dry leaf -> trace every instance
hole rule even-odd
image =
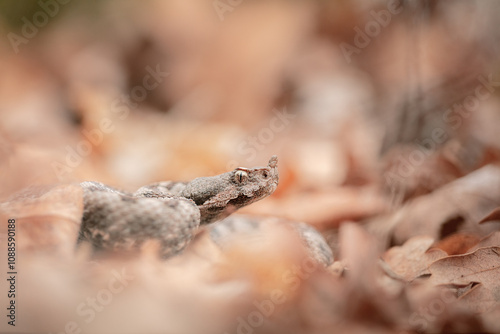
[[[428,156],[419,167],[414,169],[408,176],[402,177],[398,177],[401,172],[406,167],[403,165],[407,161],[409,156],[419,149],[418,145],[413,144],[409,145],[397,145],[385,155],[385,163],[383,175],[386,176],[383,186],[385,191],[391,193],[392,199],[395,203],[404,202],[416,197],[427,194],[464,175],[455,164],[447,159],[442,149]]]
[[[491,247],[493,246],[500,247],[500,231],[498,231],[492,233],[479,241],[475,246],[471,248],[468,252],[472,252],[480,248],[487,247]]]
[[[456,233],[458,234],[453,234],[445,238],[436,244],[435,247],[443,250],[449,255],[455,255],[462,254],[466,253],[469,249],[478,243],[480,239],[477,235],[472,234],[460,233]]]
[[[483,312],[495,306],[500,304],[500,247],[492,247],[488,248],[481,248],[472,253],[461,255],[447,257],[439,260],[430,265],[429,269],[431,273],[430,281],[434,284],[439,285],[451,285],[461,287],[467,286],[472,283],[472,288],[460,297],[469,307],[475,311]]]
[[[479,223],[479,224],[487,222],[496,220],[500,220],[500,207],[499,207],[495,209],[485,217],[480,220]]]
[[[30,251],[37,253],[46,251],[53,255],[59,252],[67,256],[73,256],[75,241],[77,240],[80,221],[83,209],[82,189],[76,185],[61,185],[59,186],[44,186],[27,188],[13,196],[10,201],[0,204],[0,218],[4,221],[12,218],[16,220],[17,234],[21,236],[18,242],[18,248],[23,251]],[[1,230],[8,226],[4,225]]]
[[[400,245],[413,236],[420,235],[428,235],[438,240],[460,231],[478,234],[480,236],[485,236],[498,228],[498,224],[490,224],[478,225],[477,222],[489,212],[500,204],[500,167],[495,165],[488,165],[453,182],[428,195],[419,197],[393,214],[394,226],[394,241]]]
[[[430,264],[435,261],[448,255],[443,251],[439,249],[429,249],[434,242],[433,238],[426,236],[418,236],[410,239],[402,246],[393,247],[384,254],[382,258],[389,266],[393,272],[406,281],[411,281],[424,274],[428,273],[427,269]]]

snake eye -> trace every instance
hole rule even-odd
[[[265,171],[264,170],[263,175],[264,178],[268,178],[269,175],[267,171]]]
[[[237,183],[245,183],[248,178],[248,173],[244,171],[240,170],[239,170],[237,171],[236,171],[234,176]]]

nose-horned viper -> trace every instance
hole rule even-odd
[[[78,242],[89,241],[94,251],[132,251],[138,248],[147,240],[157,240],[161,247],[160,255],[165,258],[181,252],[192,238],[195,231],[199,226],[223,219],[238,209],[268,196],[274,192],[278,184],[277,156],[271,156],[267,167],[249,168],[239,167],[232,171],[215,176],[196,178],[189,182],[175,182],[169,181],[153,184],[139,188],[135,193],[126,193],[97,182],[84,182],[80,184],[83,189],[84,209]]]

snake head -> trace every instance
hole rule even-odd
[[[238,192],[252,200],[244,204],[246,205],[266,197],[271,194],[276,190],[279,180],[279,175],[277,165],[278,160],[276,155],[273,155],[270,159],[267,167],[248,168],[240,167],[236,168],[232,173],[234,174],[233,178],[233,182]]]
[[[249,168],[239,167],[230,172],[211,177],[204,177],[195,179],[188,184],[181,194],[181,196],[191,199],[198,205],[201,215],[201,224],[207,224],[224,218],[240,208],[262,199],[270,195],[276,190],[279,179],[279,175],[277,165],[278,161],[277,156],[272,156],[267,166],[263,167]]]

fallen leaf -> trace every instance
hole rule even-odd
[[[445,238],[436,244],[435,247],[440,249],[444,251],[449,255],[457,255],[467,253],[468,250],[475,245],[481,240],[477,235],[465,233],[457,233],[449,236]]]
[[[481,248],[472,253],[461,255],[447,257],[439,260],[430,265],[429,269],[431,273],[430,282],[436,285],[452,285],[462,287],[474,283],[471,289],[462,295],[460,299],[467,303],[465,304],[476,312],[484,312],[500,304],[500,280],[498,279],[500,274],[500,247],[491,247],[489,248]]]
[[[385,253],[382,258],[385,263],[387,263],[391,270],[401,278],[408,282],[428,272],[427,267],[433,262],[448,255],[445,252],[439,249],[429,249],[434,242],[433,237],[423,236],[418,236],[410,239],[402,246],[393,247],[387,251]]]
[[[408,158],[412,154],[418,149],[418,145],[412,144],[408,145],[399,145],[392,148],[386,155],[384,159],[383,175],[385,176],[383,187],[386,192],[390,193],[395,204],[407,201],[413,198],[430,193],[448,183],[464,175],[458,166],[447,158],[444,153],[444,149],[437,151],[425,158],[419,168],[411,169],[411,173],[405,174],[405,177],[401,177],[402,171],[405,170]]]
[[[76,185],[60,185],[56,186],[48,186],[30,187],[12,196],[11,200],[0,204],[0,217],[4,222],[8,219],[15,219],[17,232],[20,236],[17,247],[22,251],[30,251],[36,253],[46,251],[53,255],[57,253],[67,256],[72,256],[77,238],[83,208],[83,204],[81,188]],[[6,224],[0,228],[0,232],[6,233]]]
[[[488,224],[480,225],[476,223],[500,204],[500,167],[495,165],[488,165],[480,169],[448,184],[432,193],[418,198],[394,213],[389,224],[394,224],[393,238],[396,244],[401,244],[410,238],[417,235],[428,235],[439,240],[460,231],[476,234],[480,236],[484,236],[498,229],[498,224]]]
[[[500,231],[496,231],[498,232],[494,232],[480,240],[477,244],[468,250],[468,253],[472,252],[480,248],[487,247],[491,247],[493,246],[500,247]]]
[[[495,209],[486,216],[479,221],[479,225],[480,224],[487,222],[496,220],[500,220],[500,207],[499,207]]]

